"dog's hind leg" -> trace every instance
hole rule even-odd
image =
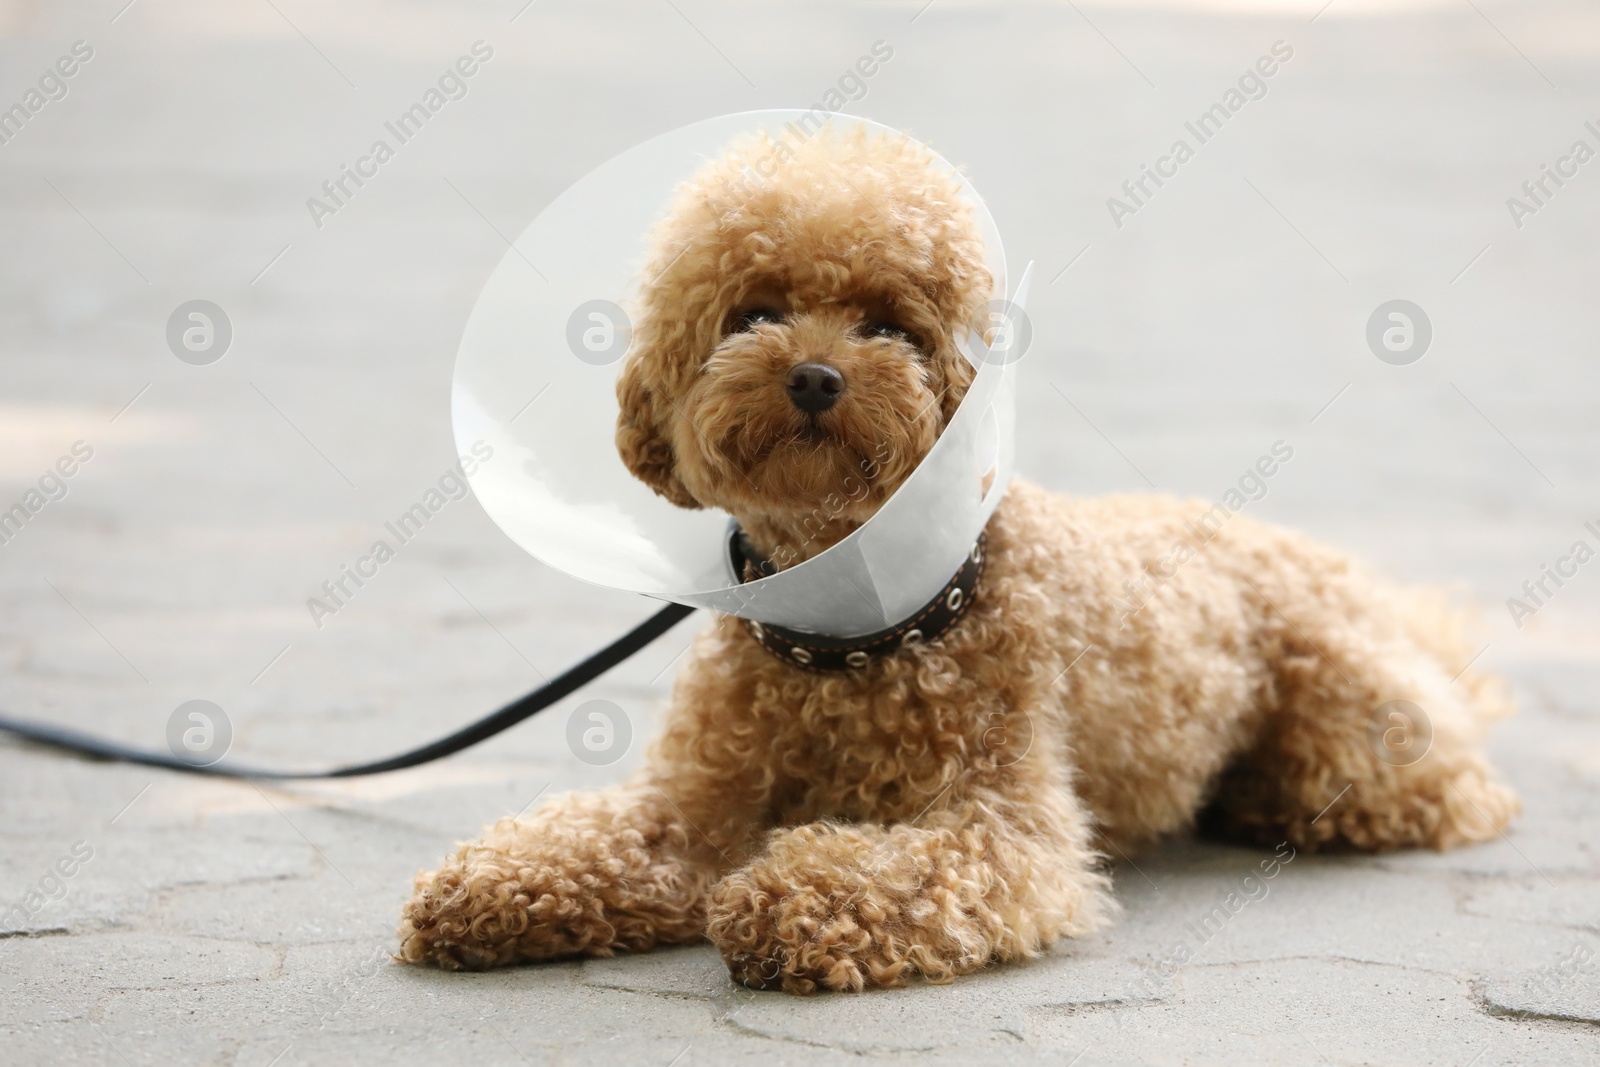
[[[1201,822],[1220,833],[1274,846],[1284,840],[1300,848],[1341,847],[1370,851],[1419,846],[1439,848],[1494,838],[1521,807],[1512,791],[1497,780],[1481,750],[1488,722],[1511,711],[1498,680],[1470,672],[1451,613],[1406,591],[1335,580],[1315,589],[1279,588],[1263,609],[1265,640],[1275,681],[1273,703],[1255,746],[1226,771]]]
[[[555,797],[526,818],[502,818],[479,840],[463,844],[437,871],[419,873],[399,929],[399,960],[433,963],[452,969],[481,969],[518,961],[648,950],[658,944],[690,942],[703,938],[706,899],[717,857],[670,798],[647,780],[639,779],[625,785]]]

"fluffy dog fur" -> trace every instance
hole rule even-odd
[[[1226,522],[1142,610],[1124,616],[1125,586],[1169,553],[1208,506],[1147,495],[1077,500],[1015,482],[989,524],[989,568],[969,615],[940,641],[900,651],[852,674],[811,674],[773,659],[734,618],[721,618],[697,639],[644,768],[623,785],[554,798],[526,819],[504,819],[418,879],[400,929],[401,959],[464,969],[711,939],[739,982],[802,992],[945,980],[1095,929],[1115,913],[1101,855],[1123,854],[1196,822],[1249,842],[1367,850],[1452,845],[1494,837],[1519,807],[1479,750],[1487,721],[1511,710],[1499,683],[1470,669],[1455,617],[1428,596],[1387,585],[1338,552],[1239,516]],[[953,338],[982,319],[992,290],[979,236],[952,177],[906,140],[817,134],[798,147],[739,142],[681,189],[655,236],[633,348],[619,381],[619,451],[635,474],[678,505],[727,509],[771,559],[788,566],[830,546],[871,514],[925,455],[973,377]],[[1395,698],[1417,702],[1432,720],[1432,750],[1408,767],[1377,759],[1368,732],[1376,707]],[[808,416],[787,399],[785,377],[800,362],[829,362],[843,374],[845,389],[832,409]]]

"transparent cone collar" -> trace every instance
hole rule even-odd
[[[452,399],[454,434],[461,454],[490,455],[468,478],[487,514],[519,545],[543,562],[585,581],[817,634],[848,637],[892,627],[921,609],[955,575],[1005,491],[1014,458],[1015,362],[1003,330],[992,348],[974,333],[958,344],[978,372],[956,412],[924,460],[874,516],[842,541],[809,560],[746,584],[735,572],[728,551],[729,515],[715,511],[678,509],[633,477],[617,454],[615,380],[631,337],[624,313],[637,290],[647,234],[680,184],[740,135],[760,129],[791,141],[815,129],[816,115],[805,111],[762,111],[717,117],[656,137],[606,162],[559,196],[528,226],[492,273],[469,318],[456,362]],[[999,234],[981,198],[961,179],[983,234],[988,264],[1001,294],[1007,277]],[[835,114],[831,126],[894,133],[867,120]],[[1028,271],[1009,297],[1014,308],[1025,304]]]

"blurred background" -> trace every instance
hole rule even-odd
[[[531,688],[643,618],[653,604],[556,574],[511,545],[471,499],[450,504],[334,617],[315,624],[306,605],[453,465],[448,394],[456,346],[478,290],[520,231],[572,181],[643,139],[721,112],[817,104],[875,44],[893,52],[842,108],[910,132],[965,169],[999,221],[1012,263],[1036,262],[1019,431],[1021,473],[1069,494],[1143,489],[1216,499],[1279,440],[1295,450],[1250,514],[1305,529],[1408,581],[1447,585],[1482,608],[1482,662],[1512,676],[1524,714],[1497,731],[1494,754],[1528,802],[1511,840],[1446,857],[1309,861],[1249,933],[1151,1004],[1109,1011],[1162,946],[1249,855],[1187,841],[1117,877],[1130,914],[1120,929],[1047,962],[863,1007],[735,995],[710,949],[463,979],[390,967],[382,955],[411,873],[487,820],[523,809],[547,791],[615,780],[637,763],[696,622],[685,624],[591,689],[486,746],[436,766],[368,781],[269,789],[89,764],[0,741],[0,907],[26,901],[59,856],[86,840],[95,857],[0,941],[0,1058],[16,1062],[345,1062],[365,1056],[573,1062],[854,1055],[1124,1062],[1372,1062],[1559,1062],[1600,1024],[1597,974],[1541,992],[1536,977],[1579,945],[1600,946],[1593,833],[1600,810],[1600,563],[1588,563],[1536,605],[1522,590],[1581,539],[1600,549],[1595,309],[1600,153],[1600,9],[1582,0],[771,3],[349,0],[0,0],[0,149],[0,512],[22,503],[31,516],[0,543],[0,708],[159,747],[178,705],[204,698],[225,711],[236,758],[305,767],[380,756],[432,738]],[[492,54],[446,106],[332,216],[306,206],[478,41]],[[567,747],[567,715],[587,698],[609,699],[631,720],[632,745],[597,767]],[[223,358],[195,366],[168,345],[168,318],[194,299],[216,304],[232,327]],[[1396,299],[1421,309],[1432,341],[1398,352],[1369,344],[1369,319]],[[1276,72],[1203,145],[1188,129],[1267,55]],[[1181,138],[1196,150],[1163,185],[1124,191]],[[1263,1034],[1239,1022],[1264,997],[1294,1025]],[[890,1002],[903,1030],[869,1021]]]

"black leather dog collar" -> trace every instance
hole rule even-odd
[[[975,600],[986,562],[986,535],[982,533],[954,576],[922,609],[893,627],[856,637],[836,638],[743,619],[749,631],[768,652],[792,666],[815,672],[862,670],[877,658],[897,652],[904,647],[937,640],[959,622]],[[770,563],[755,554],[743,532],[734,526],[729,549],[736,570],[746,582],[774,572]]]

